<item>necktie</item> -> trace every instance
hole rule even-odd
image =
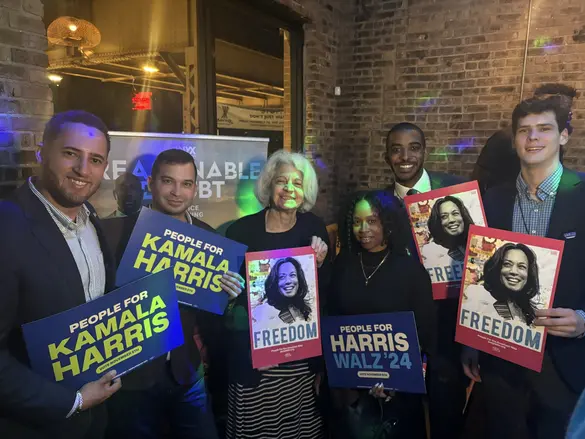
[[[421,193],[418,190],[414,189],[409,189],[406,194],[406,195],[410,196],[411,195],[415,195]]]

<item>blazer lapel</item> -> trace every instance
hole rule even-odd
[[[512,230],[513,226],[513,218],[515,198],[517,192],[514,185],[508,185],[493,189],[487,193],[484,202],[484,206],[488,224],[488,227],[506,230]]]
[[[73,306],[80,304],[85,303],[85,297],[82,280],[77,266],[67,243],[58,227],[55,223],[43,204],[32,192],[26,183],[18,191],[16,195],[18,203],[22,206],[24,212],[29,222],[32,233],[41,245],[48,252],[48,268],[53,266],[56,275],[54,279],[63,281],[63,294],[68,295],[73,295],[68,297],[68,302]]]
[[[440,174],[437,174],[431,171],[427,171],[430,180],[431,190],[438,189],[443,187],[443,183]]]
[[[562,175],[555,199],[548,230],[546,237],[564,240],[563,234],[567,232],[574,231],[576,227],[574,223],[576,216],[570,214],[573,208],[581,202],[581,197],[577,196],[582,183],[577,173],[565,168]]]

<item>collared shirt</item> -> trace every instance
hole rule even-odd
[[[127,215],[121,212],[121,211],[117,209],[105,218],[109,219],[112,218],[117,218],[126,217]]]
[[[431,183],[430,178],[426,170],[423,167],[423,172],[421,176],[414,186],[411,188],[404,186],[397,182],[395,184],[395,188],[394,193],[398,198],[403,199],[407,194],[410,189],[413,189],[421,193],[429,192],[431,189]]]
[[[71,219],[57,208],[38,191],[29,177],[28,183],[31,190],[43,204],[65,239],[75,260],[83,285],[86,303],[104,295],[106,283],[106,276],[103,255],[97,233],[90,219],[90,213],[87,207],[83,206],[75,220]]]
[[[556,195],[563,172],[563,166],[559,164],[556,170],[543,181],[538,187],[536,193],[537,200],[531,198],[528,186],[520,173],[517,178],[516,183],[517,193],[514,206],[513,221],[513,231],[531,235],[544,237],[547,233]]]

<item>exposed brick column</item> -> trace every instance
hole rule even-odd
[[[48,62],[45,50],[47,46],[45,26],[43,22],[43,5],[41,0],[0,0],[0,197],[4,196],[31,174],[36,166],[35,153],[36,146],[40,142],[44,125],[53,113],[52,95],[47,77],[46,69]]]
[[[284,90],[284,105],[283,148],[286,150],[291,151],[292,146],[291,143],[291,62],[290,39],[288,31],[283,31],[284,55],[284,76],[283,80]],[[295,149],[299,147],[301,145],[295,145]]]
[[[305,45],[304,62],[305,135],[303,149],[306,156],[313,161],[319,177],[320,193],[314,212],[329,222],[336,220],[338,195],[346,196],[338,192],[338,161],[345,161],[345,157],[338,157],[335,147],[336,137],[336,126],[338,119],[336,115],[338,99],[334,94],[334,88],[337,83],[341,48],[349,43],[351,12],[354,2],[347,0],[332,0],[325,2],[318,0],[277,0],[310,19],[304,30]],[[344,163],[343,170],[347,168]]]

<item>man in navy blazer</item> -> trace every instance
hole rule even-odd
[[[100,438],[106,425],[105,408],[98,405],[120,388],[120,379],[113,381],[115,370],[96,381],[87,384],[77,391],[40,376],[31,369],[20,325],[65,311],[99,297],[114,286],[115,264],[107,248],[97,215],[87,201],[99,188],[107,163],[109,144],[107,129],[101,120],[89,113],[74,111],[55,115],[46,125],[40,156],[40,177],[30,179],[14,192],[11,198],[0,203],[0,438],[56,438],[63,439]]]
[[[484,198],[484,205],[489,227],[561,240],[565,242],[554,302],[551,309],[536,311],[536,325],[548,327],[548,335],[542,370],[540,374],[487,354],[477,355],[476,351],[465,349],[462,360],[466,374],[471,378],[484,382],[488,418],[489,438],[506,439],[546,439],[564,438],[566,428],[579,395],[585,387],[585,374],[582,369],[585,364],[585,288],[583,282],[583,249],[585,245],[585,176],[562,167],[559,156],[561,148],[568,141],[568,124],[570,108],[557,95],[544,99],[532,98],[521,103],[514,109],[512,124],[515,148],[520,160],[521,171],[515,183],[489,189]]]
[[[463,410],[465,403],[467,381],[459,366],[460,346],[454,342],[458,303],[456,299],[435,300],[437,316],[437,358],[430,359],[429,388],[431,428],[432,437],[438,439],[451,439],[459,436],[463,426]],[[426,150],[426,140],[423,131],[415,124],[404,122],[396,125],[389,131],[386,141],[386,161],[394,174],[395,182],[386,189],[401,200],[406,196],[463,183],[465,179],[455,175],[425,170],[424,165]]]

